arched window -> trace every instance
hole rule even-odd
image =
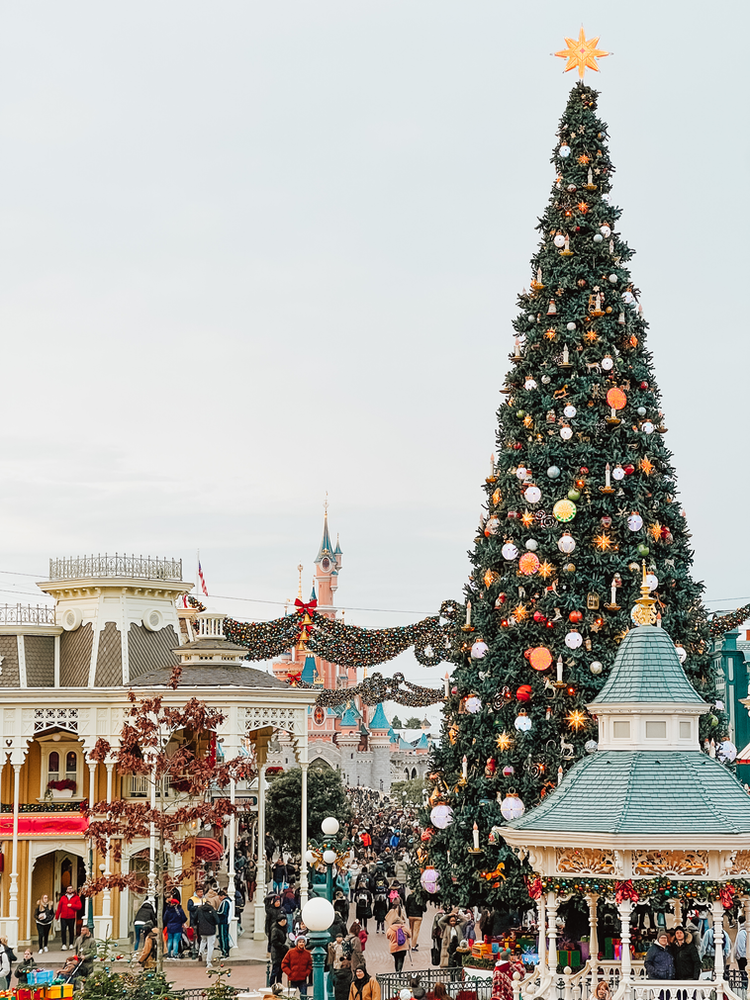
[[[59,777],[60,763],[59,753],[56,750],[50,753],[48,763],[48,768],[49,780],[55,780]]]
[[[417,778],[417,772],[416,768],[412,768],[411,776],[412,780]]]
[[[75,776],[77,772],[77,754],[72,751],[66,754],[66,777],[71,775]]]

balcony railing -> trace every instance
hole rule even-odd
[[[42,605],[6,605],[0,605],[0,625],[21,625],[25,624],[42,625],[55,625],[54,607]]]
[[[173,559],[119,554],[112,555],[106,554],[50,559],[49,581],[94,578],[130,578],[151,580],[182,581],[182,561]]]

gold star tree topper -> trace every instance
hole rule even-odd
[[[584,78],[585,70],[590,69],[598,72],[599,68],[596,60],[609,55],[609,52],[597,48],[599,37],[586,39],[584,29],[582,25],[578,39],[565,38],[567,49],[556,52],[554,56],[568,59],[564,72],[577,68],[580,80]]]

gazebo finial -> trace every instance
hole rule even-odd
[[[654,609],[656,600],[650,596],[651,590],[647,580],[646,564],[644,559],[642,566],[642,570],[641,597],[637,600],[634,608],[631,614],[632,619],[636,625],[655,625],[657,621],[657,615]]]

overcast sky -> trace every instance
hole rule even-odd
[[[705,580],[712,608],[750,600],[747,577],[748,415],[748,5],[739,3],[676,4],[476,0],[118,0],[5,0],[0,5],[0,261],[1,382],[0,600],[31,600],[32,580],[7,571],[45,576],[48,556],[121,550],[182,557],[191,579],[197,547],[212,594],[280,602],[295,595],[297,563],[304,563],[306,592],[321,532],[324,496],[344,552],[338,602],[351,608],[346,620],[370,626],[408,623],[462,593],[494,436],[517,292],[528,283],[536,220],[549,194],[554,133],[574,79],[551,54],[582,24],[614,53],[589,80],[601,90],[600,113],[609,122],[623,235],[637,252],[631,266],[644,306],[682,494],[696,548],[696,577]],[[238,616],[274,617],[282,606],[225,600],[213,604]],[[426,672],[408,658],[411,676],[438,681],[443,669]]]

